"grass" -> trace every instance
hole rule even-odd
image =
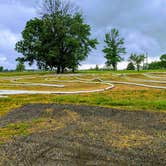
[[[86,90],[84,89],[88,90],[92,90],[103,89],[108,87],[108,85],[100,84],[101,83],[93,84],[82,83],[76,82],[78,83],[69,83],[59,84],[61,85],[65,85],[64,86],[63,88],[44,86],[38,85],[40,86],[31,86],[15,85],[6,85],[0,86],[1,89],[6,90],[26,90],[43,91],[58,91],[62,92],[69,91],[77,91]],[[59,85],[58,83],[57,84]]]
[[[92,74],[101,74],[116,73],[122,74],[125,73],[134,73],[138,74],[143,73],[148,73],[155,72],[153,73],[158,72],[166,72],[166,70],[164,69],[162,70],[141,70],[138,72],[139,71],[127,70],[120,70],[116,71],[108,70],[84,70],[78,71],[78,73],[89,74],[89,73]]]
[[[77,73],[86,74],[103,74],[118,73],[139,73],[137,74],[142,73],[146,73],[150,72],[154,73],[159,72],[166,72],[166,70],[164,69],[162,70],[142,70],[138,72],[139,71],[127,70],[120,70],[116,71],[108,70],[82,70],[76,71],[76,75]],[[12,71],[14,72],[0,72],[0,76],[23,76],[27,75],[25,76],[32,75],[41,75],[52,74],[56,74],[56,72],[54,71],[50,72],[52,71],[30,71],[18,72]]]
[[[100,93],[79,94],[75,95],[29,95],[9,95],[8,98],[0,98],[0,117],[4,116],[11,111],[24,105],[39,103],[52,104],[50,103],[63,104],[88,105],[115,108],[134,111],[139,110],[146,110],[151,112],[155,111],[156,112],[166,112],[166,90],[161,90],[153,89],[142,87],[131,86],[125,85],[117,85],[114,89]],[[53,128],[53,126],[59,126],[63,127],[64,121],[68,122],[75,119],[78,115],[70,115],[70,112],[66,111],[67,115],[65,119],[61,119],[57,120],[48,118],[46,117],[52,114],[51,110],[46,110],[44,117],[39,119],[35,119],[31,122],[24,122],[12,123],[3,128],[0,128],[0,142],[3,142],[5,140],[10,140],[13,136],[24,135],[44,129]],[[72,83],[67,83],[71,86],[67,87],[71,90],[95,89],[96,84],[89,84],[91,85],[80,83]],[[124,77],[114,76],[106,71],[103,75],[101,72],[100,78],[108,80],[118,80],[123,81]],[[32,72],[28,73],[7,73],[7,75],[1,73],[0,76],[4,77],[5,76],[13,77],[17,76],[24,75],[32,76]],[[88,71],[88,75],[84,75],[79,78],[88,79],[94,78]],[[128,75],[134,78],[142,78],[142,75],[138,74],[135,71],[133,75]],[[41,73],[38,72],[33,75],[39,76],[44,74],[45,76],[49,73],[45,72]],[[43,90],[39,87],[32,87],[32,89],[36,90]],[[58,80],[66,80],[66,77],[61,76]],[[34,81],[39,81],[42,80],[41,77],[37,77]],[[43,89],[44,90],[55,90],[51,87]],[[127,135],[120,139],[128,140]],[[129,137],[135,138],[132,132]],[[7,86],[2,86],[1,84],[0,88],[7,88]],[[142,133],[142,138],[139,138],[144,140],[144,133]],[[51,81],[55,77],[50,76]],[[23,81],[28,81],[25,77]],[[104,87],[99,84],[98,87]],[[29,82],[33,81],[30,78]],[[128,142],[125,143],[127,146]],[[72,80],[75,79],[71,77]],[[11,87],[11,89],[15,87]],[[51,124],[49,123],[51,120]]]
[[[4,115],[13,109],[16,108],[20,107],[20,106],[32,103],[48,103],[69,104],[76,104],[101,106],[119,108],[123,109],[138,110],[160,111],[166,111],[166,90],[155,90],[151,89],[141,90],[135,90],[135,88],[131,89],[129,86],[130,90],[129,91],[126,85],[122,90],[122,88],[118,89],[119,84],[118,86],[117,84],[117,89],[115,88],[114,90],[101,93],[86,94],[74,95],[16,95],[10,96],[7,98],[0,98],[0,116]]]
[[[36,75],[42,75],[51,74],[55,74],[55,72],[52,72],[48,71],[50,72],[44,71],[32,71],[18,72],[12,71],[14,72],[0,72],[0,76],[6,76],[4,77],[11,76],[21,76]]]
[[[165,126],[166,100],[166,90],[153,89],[145,87],[140,87],[132,85],[128,85],[116,84],[113,89],[99,93],[75,94],[62,95],[54,94],[48,95],[44,94],[36,95],[10,95],[6,98],[0,98],[0,165],[6,163],[10,163],[10,165],[16,165],[20,164],[27,165],[34,165],[30,162],[41,160],[45,161],[59,161],[57,156],[61,155],[60,160],[64,162],[70,161],[70,164],[76,160],[76,164],[70,165],[85,165],[86,162],[96,166],[96,160],[102,165],[110,165],[110,161],[114,165],[142,165],[146,163],[149,165],[164,165],[165,151],[164,145],[166,138]],[[80,83],[66,83],[65,81],[71,81],[78,80],[73,76],[67,77],[63,75],[57,77],[47,72],[43,72],[31,73],[25,72],[25,76],[23,73],[16,73],[0,74],[0,89],[13,89],[63,91],[90,90],[100,88],[105,88],[107,85],[100,84],[101,82],[97,79],[93,80],[99,84]],[[92,72],[82,71],[81,76],[76,76],[81,79],[88,80],[98,77],[104,80],[113,81],[131,81],[127,78],[138,79],[148,79],[148,77],[136,72],[128,72],[127,77],[121,72],[112,72],[108,71],[102,72]],[[14,86],[15,83],[21,82],[55,84],[65,84],[64,88],[47,87],[37,86]],[[120,110],[114,110],[102,108],[103,107],[122,109]],[[159,83],[148,83],[154,85],[160,85]],[[88,106],[103,106],[98,108]],[[15,80],[15,82],[11,82],[10,79]],[[65,104],[71,104],[69,107]],[[4,84],[12,84],[9,86]],[[17,79],[22,77],[22,80]],[[68,155],[67,160],[65,157]],[[166,84],[160,84],[163,86]]]
[[[110,107],[125,109],[136,110],[162,111],[166,111],[166,90],[159,90],[143,87],[132,86],[126,85],[121,85],[117,84],[115,88],[109,91],[101,93],[97,93],[76,95],[11,95],[7,98],[0,98],[0,116],[2,116],[14,109],[23,105],[31,103],[50,103],[75,104],[92,105]],[[54,76],[49,72],[26,72],[20,73],[12,72],[10,73],[0,73],[1,83],[5,81],[5,83],[10,83],[10,86],[4,85],[0,85],[0,89],[16,89],[33,90],[68,91],[91,90],[99,88],[104,88],[109,85],[94,84],[80,83],[79,82],[75,83],[67,83],[62,81],[74,80],[79,81],[73,76],[67,77],[62,75],[57,77],[56,75]],[[90,71],[86,71],[85,73],[78,77],[82,79],[90,79],[98,77],[104,80],[126,81],[126,78],[120,75],[114,75],[115,72],[103,71],[99,74],[92,75]],[[14,86],[10,80],[10,79],[23,78],[20,80],[16,80],[16,82],[28,82],[32,83],[36,82],[50,84],[48,83],[63,84],[66,86],[63,88],[48,87],[34,86],[30,87],[22,86]],[[135,71],[122,71],[124,72],[130,72],[126,77],[137,78],[142,78],[147,79],[149,78]],[[156,83],[148,83],[154,85],[160,84]],[[4,81],[4,76],[9,79]],[[123,73],[120,70],[115,73]],[[163,87],[165,84],[161,84]],[[48,78],[47,80],[44,78]]]
[[[67,127],[67,125],[69,122],[71,123],[76,121],[79,117],[76,112],[72,112],[69,110],[64,110],[62,111],[66,114],[62,117],[52,118],[53,116],[52,114],[53,110],[51,109],[46,109],[43,113],[41,117],[32,119],[32,120],[22,122],[24,121],[19,122],[11,123],[10,123],[3,127],[0,127],[0,144],[4,144],[2,143],[12,141],[13,137],[20,136],[25,136],[31,134],[31,133],[49,131],[49,130],[54,131]]]

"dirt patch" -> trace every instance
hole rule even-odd
[[[35,119],[43,118],[48,118],[49,128],[45,128],[45,130],[41,130],[41,128],[27,136],[17,137],[13,138],[11,142],[0,146],[0,165],[32,165],[36,166],[41,165],[41,166],[62,165],[66,166],[105,165],[149,165],[166,165],[166,113],[157,113],[145,111],[127,111],[98,107],[66,105],[47,104],[35,104],[30,105],[24,106],[11,112],[0,120],[0,127],[3,128],[12,123],[28,122],[29,123]],[[58,120],[63,122],[62,127],[55,130],[58,126]],[[51,122],[56,119],[56,123]]]

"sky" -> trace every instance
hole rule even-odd
[[[109,31],[113,28],[118,28],[120,32],[121,36],[125,38],[125,45],[127,52],[123,57],[125,61],[119,64],[117,68],[122,69],[126,67],[128,58],[132,52],[138,53],[148,53],[149,57],[149,62],[154,61],[159,59],[160,55],[166,53],[166,30],[165,26],[166,20],[166,0],[138,0],[140,1],[132,0],[72,0],[81,8],[86,23],[91,24],[92,36],[98,39],[100,43],[97,47],[97,49],[92,51],[89,55],[87,59],[82,64],[81,69],[89,68],[98,65],[102,67],[105,63],[105,59],[102,50],[104,46],[104,34]],[[7,69],[15,69],[16,65],[15,59],[22,54],[17,53],[14,49],[17,41],[21,40],[21,33],[25,26],[27,21],[35,17],[38,17],[39,1],[41,0],[0,0],[0,65]],[[26,68],[35,68],[35,66],[29,67]]]

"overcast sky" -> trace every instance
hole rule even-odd
[[[83,64],[82,68],[89,67],[97,64],[102,66],[105,62],[104,56],[101,50],[104,45],[104,34],[114,27],[119,29],[121,36],[125,38],[125,45],[127,49],[127,53],[124,57],[126,61],[131,52],[141,53],[148,52],[150,61],[158,59],[161,54],[166,53],[166,30],[165,26],[166,20],[166,0],[122,0],[75,0],[78,6],[82,9],[86,22],[91,25],[92,29],[92,36],[98,38],[100,44],[97,49],[90,54],[88,58]],[[21,39],[21,32],[24,28],[27,21],[32,18],[38,16],[36,11],[38,7],[39,0],[0,0],[0,66],[10,69],[14,69],[16,65],[15,59],[20,55],[14,50],[15,43]],[[119,68],[124,68],[126,64],[125,62],[119,64]]]

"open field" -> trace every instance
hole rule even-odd
[[[20,164],[27,165],[52,165],[56,164],[67,165],[149,165],[166,165],[166,131],[166,72],[140,72],[101,72],[97,71],[92,73],[87,71],[74,74],[57,75],[51,72],[9,73],[0,73],[0,161],[0,165],[16,165]]]

